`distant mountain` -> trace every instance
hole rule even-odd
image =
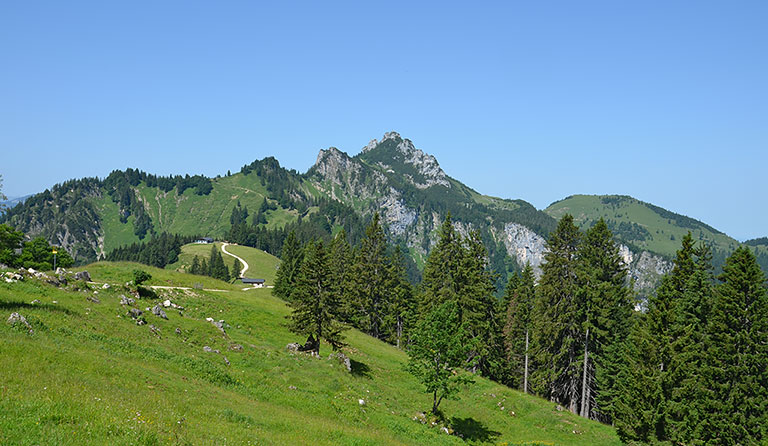
[[[87,178],[65,182],[33,196],[10,210],[1,218],[32,236],[42,235],[51,242],[65,247],[81,262],[93,261],[120,245],[132,243],[159,232],[226,237],[232,225],[233,209],[246,208],[262,228],[278,228],[301,219],[325,219],[318,214],[323,202],[333,200],[365,222],[375,211],[380,213],[391,241],[405,247],[417,265],[422,265],[438,236],[437,231],[444,218],[450,213],[459,231],[479,230],[489,252],[491,267],[500,273],[499,287],[504,284],[508,273],[530,262],[537,271],[543,260],[546,238],[562,215],[570,212],[584,229],[603,216],[614,232],[640,294],[648,294],[671,265],[670,260],[685,233],[690,230],[695,238],[712,243],[718,265],[740,243],[701,222],[625,196],[573,196],[552,204],[542,212],[525,201],[505,199],[483,195],[446,174],[434,157],[416,148],[412,141],[390,131],[380,140],[373,140],[353,157],[333,147],[319,152],[316,163],[304,174],[281,167],[277,159],[269,157],[242,167],[239,172],[213,178],[186,175],[160,177],[132,169],[114,171],[105,179]],[[754,240],[753,247],[760,256],[763,267],[768,269],[768,246]],[[339,225],[329,216],[323,224],[330,229]]]
[[[9,197],[5,200],[4,201],[0,201],[0,208],[11,208],[17,205],[18,204],[22,203],[27,199],[33,195],[25,195],[27,196],[19,197]]]

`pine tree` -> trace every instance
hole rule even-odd
[[[320,340],[325,340],[336,350],[344,345],[342,332],[346,328],[339,322],[340,312],[340,303],[332,288],[332,283],[334,279],[329,272],[327,253],[321,241],[311,241],[306,245],[304,260],[301,265],[289,305],[293,312],[288,316],[289,322],[289,329],[293,332],[298,334],[312,336],[317,342],[317,349],[315,353],[319,354]]]
[[[351,322],[351,315],[353,312],[352,293],[353,289],[352,276],[352,272],[354,256],[352,249],[348,242],[346,231],[342,228],[331,241],[329,260],[329,269],[333,280],[331,285],[334,293],[340,301],[342,318],[343,322]]]
[[[357,327],[376,338],[383,338],[382,327],[390,294],[390,284],[388,259],[386,251],[387,245],[377,212],[365,231],[365,235],[357,252],[355,263],[353,267],[353,276],[355,280],[355,303],[354,308],[356,313],[353,317]]]
[[[286,238],[282,248],[281,258],[281,262],[276,275],[275,281],[274,294],[286,300],[290,300],[302,261],[303,257],[303,253],[296,236],[295,232],[291,231]]]
[[[409,336],[416,317],[417,307],[413,290],[407,276],[407,272],[405,266],[405,258],[403,253],[399,246],[396,246],[389,263],[390,270],[388,275],[390,279],[389,288],[391,292],[387,310],[387,325],[388,339],[392,342],[399,348],[409,339]]]
[[[768,424],[768,341],[768,294],[766,290],[766,279],[758,264],[754,255],[748,248],[741,246],[727,259],[719,279],[722,283],[717,286],[710,321],[711,346],[705,371],[712,394],[707,401],[708,409],[700,431],[702,440],[715,444],[742,445],[764,444],[768,439],[766,428]]]
[[[580,360],[579,355],[582,345],[581,322],[578,318],[580,308],[576,258],[581,234],[574,224],[572,215],[566,214],[560,221],[556,230],[551,234],[547,244],[547,251],[538,288],[538,297],[535,309],[535,324],[537,328],[534,334],[536,369],[532,379],[537,392],[568,407],[574,413],[578,413],[581,371],[578,366]]]
[[[450,213],[448,213],[440,229],[438,243],[430,252],[425,265],[421,287],[424,303],[424,311],[430,311],[446,301],[457,299],[460,285],[460,280],[458,276],[461,257],[461,236],[454,230]],[[458,308],[460,320],[462,310]]]
[[[629,333],[629,326],[633,308],[631,296],[627,281],[627,272],[617,245],[613,240],[613,235],[602,218],[584,236],[578,252],[579,286],[581,313],[578,318],[582,323],[583,347],[581,396],[580,415],[591,419],[596,415],[608,422],[611,418],[612,406],[617,397],[615,385],[615,373],[621,365],[622,357],[620,353],[621,343]]]
[[[525,267],[520,275],[515,275],[508,283],[505,293],[505,300],[507,304],[506,323],[504,332],[507,351],[507,357],[510,365],[509,369],[511,373],[509,384],[514,387],[521,388],[524,393],[528,393],[529,361],[531,333],[533,326],[533,315],[535,300],[535,275],[529,262]]]
[[[197,275],[201,274],[201,271],[200,260],[198,256],[194,256],[189,272],[191,274],[197,274]]]
[[[233,279],[237,279],[241,277],[240,273],[242,269],[242,265],[239,259],[235,258],[233,266],[231,272],[231,278]]]

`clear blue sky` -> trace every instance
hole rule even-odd
[[[186,0],[141,2],[1,2],[0,11],[0,169],[7,196],[27,195],[73,177],[106,176],[111,170],[137,167],[152,173],[201,173],[212,176],[272,154],[288,167],[304,171],[313,164],[319,149],[335,146],[352,154],[386,131],[395,130],[438,158],[446,172],[485,194],[526,200],[541,208],[570,194],[627,194],[704,221],[740,239],[768,236],[768,1],[519,2],[337,2],[195,2]]]

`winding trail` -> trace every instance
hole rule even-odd
[[[249,269],[249,265],[248,264],[245,260],[238,256],[229,252],[225,249],[227,245],[231,245],[228,243],[224,243],[221,245],[221,249],[223,253],[233,257],[239,260],[243,266],[242,270],[240,272],[240,277],[245,277],[245,272]]]

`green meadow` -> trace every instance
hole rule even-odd
[[[456,435],[443,434],[439,427],[413,420],[432,403],[416,380],[404,370],[406,353],[354,330],[348,331],[345,352],[352,360],[351,374],[336,360],[327,359],[331,349],[323,344],[320,358],[287,352],[286,344],[304,340],[285,329],[285,318],[290,309],[268,289],[241,291],[239,285],[136,264],[102,262],[85,267],[97,285],[60,288],[30,278],[14,283],[0,283],[0,415],[0,445],[70,444],[75,445],[228,445],[401,445],[526,444],[620,445],[613,428],[557,410],[555,404],[480,378],[455,401],[449,400],[440,405]],[[166,308],[167,321],[144,310],[160,300],[140,299],[135,306],[144,312],[147,325],[136,325],[119,302],[134,269],[143,269],[152,275],[149,285],[192,287],[196,284],[223,291],[187,290],[158,290],[161,299],[168,299],[185,309]],[[13,311],[25,316],[35,332],[5,322]],[[225,320],[225,334],[205,319]],[[254,257],[255,270],[269,267],[267,260]]]

